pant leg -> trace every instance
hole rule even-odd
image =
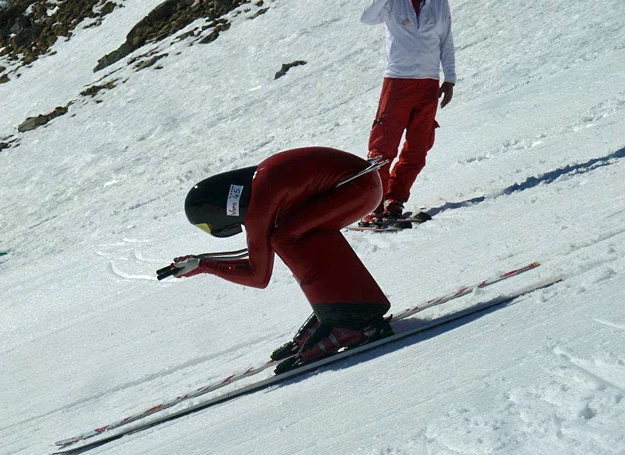
[[[314,198],[291,215],[289,220],[278,227],[271,238],[271,245],[293,274],[321,322],[328,322],[333,313],[340,313],[342,318],[347,320],[361,313],[366,306],[372,306],[374,314],[384,314],[391,305],[374,279],[339,230],[357,220],[374,209],[379,202],[381,195],[381,184],[376,172],[362,176],[349,183]],[[318,306],[325,311],[315,311]],[[338,310],[333,312],[332,307]]]
[[[408,200],[411,188],[418,175],[425,166],[427,153],[434,145],[435,131],[438,125],[435,119],[438,105],[438,96],[439,84],[437,80],[427,79],[418,80],[417,92],[418,96],[411,112],[406,133],[405,141],[398,161],[395,165],[390,175],[385,199],[392,199],[402,203]]]
[[[368,149],[369,149],[368,158],[382,157],[390,162],[381,168],[379,172],[385,194],[388,190],[391,163],[397,156],[399,147],[404,131],[408,126],[413,106],[413,92],[417,80],[411,79],[384,78],[377,113],[370,133]]]

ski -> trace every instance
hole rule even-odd
[[[124,427],[140,420],[151,416],[158,412],[171,408],[181,403],[201,396],[219,389],[240,380],[260,373],[269,368],[274,367],[286,359],[282,359],[278,361],[268,361],[231,375],[214,383],[208,384],[193,391],[153,406],[141,412],[126,417],[120,420],[97,428],[74,437],[55,442],[55,445],[64,448],[98,436],[121,427]],[[477,289],[483,288],[520,274],[534,269],[539,266],[540,262],[533,262],[525,266],[500,274],[491,277],[469,286],[461,286],[455,291],[427,301],[419,305],[408,308],[392,317],[392,321],[395,322],[432,307],[466,295]],[[94,442],[95,445],[100,441],[109,441],[117,438],[117,434]],[[223,395],[219,398],[241,393],[244,388]],[[129,427],[127,431],[118,434],[122,435],[134,431],[133,427]],[[91,445],[84,445],[72,450],[78,450],[85,447],[96,447]],[[80,453],[68,450],[57,453]],[[194,407],[190,407],[178,412],[184,412]],[[378,346],[374,342],[366,346]],[[299,368],[292,371],[301,371]],[[349,351],[354,352],[354,348]],[[331,358],[336,359],[336,355]],[[203,403],[209,403],[210,400]]]
[[[423,223],[432,219],[432,216],[427,213],[422,211],[415,214],[411,213],[413,212],[408,212],[404,213],[400,219],[402,221],[409,221],[413,223],[419,224]]]
[[[354,231],[389,232],[398,232],[407,229],[411,229],[413,224],[421,224],[432,219],[432,218],[427,212],[419,212],[415,214],[412,212],[404,212],[401,217],[395,220],[389,220],[380,226],[361,226],[357,225],[349,226],[346,229]]]
[[[162,423],[172,421],[210,407],[277,384],[310,371],[341,360],[376,348],[426,331],[502,304],[508,303],[521,296],[545,288],[561,281],[562,277],[554,277],[539,281],[510,293],[469,307],[434,320],[424,321],[418,326],[405,330],[388,337],[343,351],[315,362],[309,363],[279,375],[269,377],[249,385],[213,398],[164,416],[126,428],[121,432],[109,435],[104,438],[73,448],[52,452],[56,455],[76,455],[121,438],[126,435],[148,429]]]
[[[399,232],[404,230],[408,228],[393,226],[379,227],[377,226],[350,226],[345,229],[352,231],[363,232],[375,232],[379,233],[384,232]]]

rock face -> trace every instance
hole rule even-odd
[[[70,37],[75,27],[87,18],[95,19],[94,26],[105,16],[121,5],[111,0],[65,0],[61,2],[56,2],[48,0],[8,0],[6,6],[0,10],[0,55],[6,55],[12,60],[20,60],[25,64],[32,63],[41,55],[46,53],[59,37]]]
[[[26,66],[50,50],[59,37],[71,38],[75,28],[86,19],[92,19],[87,28],[99,25],[104,17],[123,5],[124,0],[2,0],[5,6],[0,9],[0,56],[5,56]],[[210,30],[208,34],[202,36],[197,42],[203,44],[212,42],[224,31],[230,27],[230,23],[224,16],[242,5],[250,4],[259,9],[248,19],[252,19],[266,12],[269,8],[263,6],[266,0],[165,0],[134,26],[128,34],[125,41],[119,48],[103,57],[98,61],[94,71],[98,71],[118,61],[137,49],[149,43],[157,42],[173,34],[199,19],[206,19],[205,24],[186,34],[196,36],[206,30]],[[10,77],[4,73],[4,68],[0,67],[0,84],[8,82]]]
[[[68,112],[68,106],[59,106],[54,109],[51,113],[46,114],[42,114],[35,117],[30,117],[26,119],[23,123],[19,125],[18,130],[21,133],[33,130],[41,126],[46,124],[55,118],[65,114]]]
[[[212,32],[200,42],[210,42],[217,38],[219,32],[229,28],[229,23],[220,17],[242,5],[250,2],[250,0],[165,0],[134,26],[127,36],[125,41],[119,48],[100,59],[93,71],[98,71],[118,61],[137,49],[151,42],[157,42],[175,33],[200,18],[206,18],[213,21],[204,28],[213,28]]]
[[[50,50],[60,36],[70,38],[78,25],[89,19],[83,26],[88,27],[98,26],[104,17],[123,5],[124,0],[0,0],[0,30],[0,55],[11,62],[12,71],[0,65],[0,84],[8,82],[17,68],[31,63]],[[100,59],[94,71],[98,71],[119,60],[146,44],[160,41],[198,21],[183,34],[176,36],[175,40],[194,38],[193,43],[204,44],[214,41],[220,33],[230,28],[229,13],[234,17],[240,14],[246,14],[247,19],[253,19],[269,11],[265,4],[274,0],[164,0],[130,30],[124,43],[116,50]],[[31,131],[68,112],[73,100],[65,106],[58,106],[52,112],[28,118],[17,127],[20,133]],[[138,71],[149,67],[162,68],[154,65],[169,54],[158,50],[153,50],[128,61]],[[79,94],[84,97],[93,97],[95,102],[103,102],[97,95],[103,90],[111,90],[122,80],[115,79],[88,87]],[[19,137],[0,138],[0,150],[19,146]],[[307,64],[303,61],[296,61],[283,65],[276,78],[285,74],[293,66]],[[248,4],[245,8],[236,9]]]

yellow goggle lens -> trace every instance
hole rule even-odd
[[[203,231],[209,234],[211,234],[211,226],[205,223],[202,223],[194,225]]]

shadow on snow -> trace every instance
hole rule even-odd
[[[507,195],[531,189],[543,184],[548,184],[552,183],[561,177],[581,175],[594,170],[598,168],[614,164],[619,159],[625,158],[625,147],[609,155],[603,157],[591,159],[583,163],[568,165],[540,175],[536,177],[529,177],[524,182],[511,185],[498,193],[495,197],[502,195]],[[458,202],[448,202],[440,206],[429,209],[427,213],[432,216],[444,211],[461,208],[480,203],[492,197],[481,196]]]
[[[474,304],[466,308],[484,306],[484,308],[445,322],[420,332],[367,351],[352,356],[307,372],[273,386],[278,388],[302,381],[320,371],[335,370],[342,370],[377,358],[423,341],[431,339],[469,324],[485,316],[517,303],[520,299],[499,304],[491,305],[497,298],[491,300]],[[407,331],[424,325],[424,320],[413,316],[397,322],[393,325],[397,333]],[[456,312],[460,313],[466,310],[463,309]],[[450,312],[449,316],[455,314]]]

